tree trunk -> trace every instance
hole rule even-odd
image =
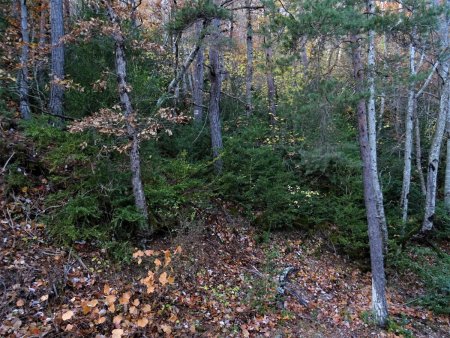
[[[449,46],[448,39],[448,23],[445,12],[440,19],[439,26],[439,38],[441,42],[441,55],[444,59],[440,62],[441,66],[440,74],[441,74],[443,80],[443,84],[440,101],[440,108],[431,147],[429,152],[427,176],[425,210],[421,231],[424,232],[430,231],[433,227],[435,213],[438,169],[442,141],[445,130],[448,107],[450,89],[450,85],[448,77],[449,69],[449,65],[448,56],[446,52]],[[439,6],[440,2],[436,0],[434,0],[435,6]],[[448,8],[448,0],[446,3]]]
[[[402,221],[404,225],[407,221],[411,176],[412,151],[413,141],[413,127],[414,111],[416,99],[415,90],[415,80],[412,80],[409,85],[408,94],[408,101],[405,120],[405,134],[404,157],[404,163],[403,178],[401,199],[402,213]],[[415,79],[416,74],[415,65],[415,47],[412,42],[410,45],[410,74],[412,79]]]
[[[131,141],[130,163],[132,178],[132,187],[135,200],[135,205],[138,211],[140,211],[145,220],[148,221],[148,213],[144,189],[141,177],[141,169],[138,134],[133,121],[134,114],[129,94],[129,87],[126,80],[126,63],[124,43],[124,37],[120,28],[120,21],[109,2],[104,1],[107,7],[109,19],[114,24],[114,29],[113,38],[115,42],[115,59],[118,87],[122,112],[126,118],[127,124],[127,130],[128,136]],[[152,228],[150,228],[150,232],[152,232]]]
[[[368,229],[372,275],[372,310],[376,320],[380,326],[385,326],[387,321],[388,312],[385,294],[385,277],[383,255],[384,248],[382,230],[382,221],[379,217],[379,212],[377,208],[377,195],[375,191],[375,182],[379,178],[372,169],[372,163],[370,142],[369,137],[367,113],[365,100],[361,99],[358,103],[357,110],[360,153],[363,164],[363,176],[364,196],[368,225]],[[352,42],[352,59],[354,75],[356,82],[356,93],[360,95],[364,92],[363,66],[361,58],[361,50],[358,37],[353,35],[351,38]]]
[[[201,123],[203,119],[203,101],[204,67],[204,48],[201,46],[198,51],[195,64],[194,64],[193,99],[194,122],[197,124]],[[196,32],[199,39],[202,35],[203,25],[200,21],[196,25]]]
[[[415,121],[414,125],[415,135],[415,148],[416,166],[419,177],[422,195],[426,197],[426,187],[425,180],[422,167],[422,159],[421,138],[419,120],[417,109],[415,111]]]
[[[444,191],[445,197],[444,202],[445,208],[448,214],[450,214],[450,138],[449,134],[450,130],[450,112],[448,112],[447,130],[446,151],[446,161],[445,176],[445,180]]]
[[[266,74],[268,94],[269,116],[270,123],[273,125],[276,123],[276,114],[277,116],[276,107],[276,86],[274,77],[273,72],[273,51],[271,45],[270,46],[271,41],[267,42],[266,38],[264,37],[265,50],[266,62]]]
[[[251,11],[250,6],[251,8],[251,0],[246,0],[245,4],[247,8],[247,28],[246,33],[247,53],[246,76],[246,112],[247,116],[251,115],[253,111],[252,101],[253,85],[253,32]]]
[[[50,101],[50,112],[56,116],[60,116],[64,115],[63,106],[64,86],[60,83],[64,78],[64,44],[60,41],[64,34],[63,4],[62,0],[51,0],[50,3],[51,38],[51,73],[52,75]]]
[[[210,91],[209,114],[211,139],[212,149],[214,161],[214,165],[216,173],[222,173],[223,162],[220,156],[220,153],[223,147],[222,142],[222,136],[220,120],[220,105],[221,83],[222,78],[220,62],[218,41],[220,37],[220,20],[214,19],[212,22],[213,31],[211,35],[211,44],[209,52],[210,70],[210,80],[211,84]]]
[[[377,178],[373,180],[373,185],[376,201],[377,214],[380,224],[382,233],[384,253],[387,253],[388,233],[383,202],[383,195],[378,176],[377,153],[377,141],[376,132],[377,126],[376,121],[375,98],[375,31],[370,29],[369,34],[368,68],[369,99],[368,106],[368,133],[370,152],[370,159],[372,175]],[[368,0],[368,9],[370,14],[375,15],[375,6],[373,0]]]
[[[20,60],[20,69],[18,75],[19,98],[20,102],[20,111],[23,119],[31,119],[31,112],[29,104],[28,60],[29,58],[29,47],[30,41],[28,23],[28,10],[26,0],[20,0],[21,26],[22,46]]]

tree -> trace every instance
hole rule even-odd
[[[220,19],[213,19],[212,24],[211,43],[209,49],[209,63],[210,91],[209,114],[210,128],[212,152],[213,152],[214,166],[216,173],[221,173],[223,168],[223,162],[220,156],[220,153],[223,147],[222,140],[222,135],[220,117],[220,109],[221,87],[222,79],[219,47],[220,33],[219,31],[220,27]]]
[[[444,135],[448,110],[450,87],[450,82],[448,78],[449,72],[449,62],[447,49],[449,45],[448,34],[448,21],[446,11],[441,16],[439,20],[439,30],[438,34],[441,45],[439,58],[440,64],[440,73],[442,80],[442,88],[439,107],[439,111],[435,129],[429,153],[427,175],[426,192],[424,216],[421,231],[424,232],[430,231],[433,227],[436,205],[436,199],[438,172],[442,140]],[[439,0],[434,0],[434,5],[439,7]],[[445,1],[444,7],[448,10],[449,2]]]
[[[251,9],[251,0],[245,0],[246,12],[246,22],[247,26],[246,33],[246,48],[247,52],[246,75],[246,110],[247,116],[250,116],[253,110],[252,102],[253,82],[253,31]]]
[[[385,291],[385,273],[384,268],[382,222],[379,218],[379,211],[377,208],[377,194],[375,188],[378,177],[374,171],[372,164],[370,138],[368,124],[369,119],[366,107],[366,100],[362,97],[358,102],[357,107],[358,129],[360,153],[363,164],[363,175],[364,197],[368,226],[369,241],[371,262],[372,280],[372,310],[376,320],[380,326],[385,326],[387,321],[388,312]],[[361,57],[361,48],[358,36],[353,34],[351,40],[353,72],[356,82],[356,86],[355,90],[357,94],[362,95],[364,88],[364,78],[363,74],[364,70]]]
[[[19,99],[20,101],[20,111],[23,119],[31,119],[31,112],[29,102],[29,81],[28,79],[29,75],[28,66],[29,56],[30,40],[28,22],[28,11],[27,4],[26,0],[20,0],[20,16],[21,28],[22,44],[20,60],[20,68],[18,76]]]
[[[197,54],[196,60],[194,65],[193,95],[193,104],[194,120],[196,124],[202,123],[203,117],[203,99],[204,77],[204,49],[202,45]],[[200,22],[196,22],[196,34],[199,39],[202,33],[203,28],[203,24]]]
[[[102,0],[106,6],[109,19],[114,26],[113,37],[115,44],[115,62],[117,77],[118,88],[122,112],[126,119],[126,124],[128,136],[131,142],[130,159],[130,163],[132,178],[132,188],[136,207],[140,212],[145,221],[148,221],[148,213],[146,200],[141,175],[141,165],[139,147],[139,140],[137,131],[134,125],[133,120],[135,113],[133,109],[129,95],[130,88],[126,80],[127,72],[126,68],[125,47],[125,39],[120,26],[120,19],[117,15],[111,3],[106,0]]]
[[[61,39],[64,35],[64,25],[63,2],[62,0],[50,0],[51,42],[52,45],[51,50],[51,79],[50,110],[51,113],[56,116],[64,116],[63,106],[64,86],[61,84],[64,79],[64,46]]]

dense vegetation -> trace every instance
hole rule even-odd
[[[171,9],[174,13],[167,22],[152,13],[137,29],[124,8],[118,10],[125,42],[127,79],[132,105],[141,120],[131,122],[143,130],[151,123],[158,123],[157,131],[139,142],[141,177],[148,209],[145,218],[135,204],[127,145],[130,141],[121,124],[96,124],[95,113],[104,110],[109,114],[120,112],[117,86],[115,41],[107,27],[112,27],[103,6],[95,7],[82,0],[66,21],[63,117],[52,116],[47,107],[50,97],[49,72],[45,71],[41,78],[30,82],[29,101],[32,119],[20,119],[14,59],[8,50],[18,52],[19,48],[11,41],[20,41],[20,32],[14,32],[4,20],[0,28],[4,37],[11,36],[2,63],[0,163],[4,164],[5,199],[33,190],[42,192],[45,212],[29,215],[46,224],[51,240],[70,247],[84,241],[106,250],[113,261],[130,262],[133,247],[145,247],[157,236],[187,232],[203,220],[205,212],[225,203],[236,216],[244,216],[257,230],[259,242],[270,241],[273,232],[299,230],[307,237],[321,237],[327,247],[355,262],[365,270],[370,269],[370,255],[357,124],[357,105],[360,99],[369,100],[368,88],[359,96],[353,80],[350,46],[344,37],[354,31],[361,35],[361,44],[367,47],[367,31],[376,30],[378,55],[376,76],[377,106],[384,105],[377,125],[378,169],[383,195],[389,234],[388,249],[385,259],[388,277],[393,271],[415,273],[424,283],[427,293],[413,301],[439,313],[450,314],[450,258],[448,250],[450,215],[444,204],[446,170],[439,170],[433,230],[420,236],[425,204],[420,184],[420,175],[413,162],[407,222],[403,221],[400,202],[403,184],[405,119],[408,88],[414,82],[420,88],[440,56],[436,34],[439,19],[448,8],[434,7],[424,1],[405,1],[404,11],[382,7],[377,7],[377,20],[367,20],[360,5],[351,1],[322,1],[290,1],[282,7],[282,3],[241,1],[243,9],[253,6],[254,73],[250,106],[244,95],[247,78],[243,40],[229,32],[228,22],[234,22],[245,36],[244,17],[237,17],[233,6],[218,6],[209,1],[189,1]],[[178,95],[166,94],[169,83],[182,66],[184,57],[196,43],[195,22],[208,22],[221,19],[223,31],[219,40],[222,86],[220,117],[223,146],[218,157],[213,156],[207,108],[202,120],[179,123],[161,118],[161,110],[167,109],[177,116],[192,116],[193,104],[191,70],[177,85]],[[422,164],[425,168],[438,117],[439,95],[448,95],[438,73],[431,81],[428,96],[418,98],[415,116],[422,150]],[[417,74],[408,74],[408,47],[411,40],[419,51],[414,58],[420,63],[420,52],[429,65]],[[200,40],[205,58],[205,74],[215,67],[206,57],[215,42],[210,39],[215,33],[208,30]],[[276,85],[276,116],[271,115],[266,76],[271,71]],[[38,5],[30,1],[29,13],[33,13],[32,24],[37,24],[40,14]],[[213,78],[206,76],[202,80],[206,105]],[[3,14],[13,22],[20,21],[7,5]],[[34,50],[34,63],[46,59],[45,52]],[[265,58],[269,47],[273,52],[272,64]],[[173,43],[182,51],[173,56]],[[74,131],[73,126],[82,124],[81,132]],[[443,150],[440,155],[442,164],[446,158]],[[218,172],[217,161],[224,163]]]

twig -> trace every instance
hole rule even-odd
[[[5,172],[5,170],[10,161],[15,154],[15,152],[13,152],[5,163],[3,167],[2,168],[1,173]]]

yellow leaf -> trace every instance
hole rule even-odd
[[[165,253],[165,266],[167,266],[171,261],[171,255],[169,250],[167,250],[163,253]]]
[[[26,187],[22,187],[21,190],[23,193],[27,193],[28,189],[28,187],[24,186]]]
[[[116,329],[112,330],[112,338],[120,338],[124,333],[123,329]]]
[[[164,287],[165,283],[166,285],[168,281],[167,280],[167,274],[168,273],[164,272],[160,275],[159,280],[159,281]]]
[[[62,320],[65,321],[71,319],[73,317],[74,313],[74,312],[70,310],[66,312],[62,315]]]
[[[176,279],[172,276],[169,276],[167,279],[169,284],[173,284],[175,280]]]
[[[138,326],[143,328],[143,327],[147,326],[148,322],[149,322],[147,318],[142,318],[138,320],[137,323]]]

